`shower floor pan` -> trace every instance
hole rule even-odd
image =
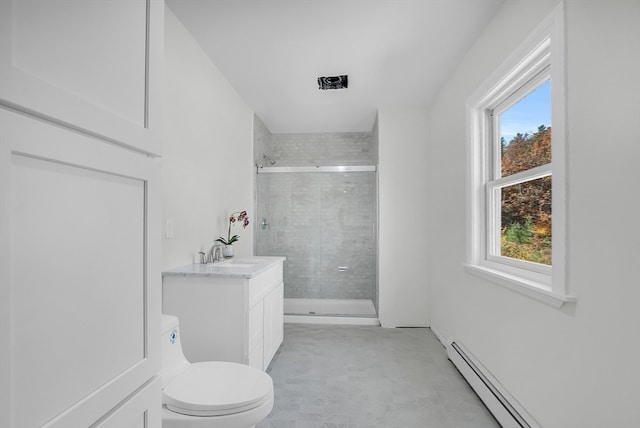
[[[294,323],[335,324],[376,325],[380,325],[378,320],[373,301],[368,299],[321,299],[299,298],[284,298],[284,306],[285,322]]]

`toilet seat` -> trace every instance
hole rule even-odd
[[[186,415],[199,416],[218,416],[235,414],[250,410],[260,406],[271,399],[273,392],[273,385],[271,377],[259,369],[237,363],[223,362],[203,362],[190,364],[187,368],[172,380],[163,390],[163,402],[169,410]]]

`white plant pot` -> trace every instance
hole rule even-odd
[[[222,248],[222,254],[224,258],[230,258],[234,256],[234,252],[233,247],[232,245],[224,245]]]

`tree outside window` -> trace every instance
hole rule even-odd
[[[530,179],[502,187],[500,198],[500,256],[539,263],[551,266],[552,234],[552,179],[550,171],[547,176]],[[518,174],[522,175],[536,168],[551,164],[551,146],[550,81],[547,80],[499,114],[500,160],[499,177],[503,178]]]

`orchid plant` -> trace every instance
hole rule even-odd
[[[246,211],[242,211],[233,213],[229,218],[228,234],[226,239],[222,237],[220,237],[214,241],[219,242],[225,245],[231,245],[235,242],[239,240],[239,236],[236,234],[231,237],[231,230],[233,226],[237,223],[242,223],[243,228],[246,228],[249,224],[249,220],[248,215]]]

